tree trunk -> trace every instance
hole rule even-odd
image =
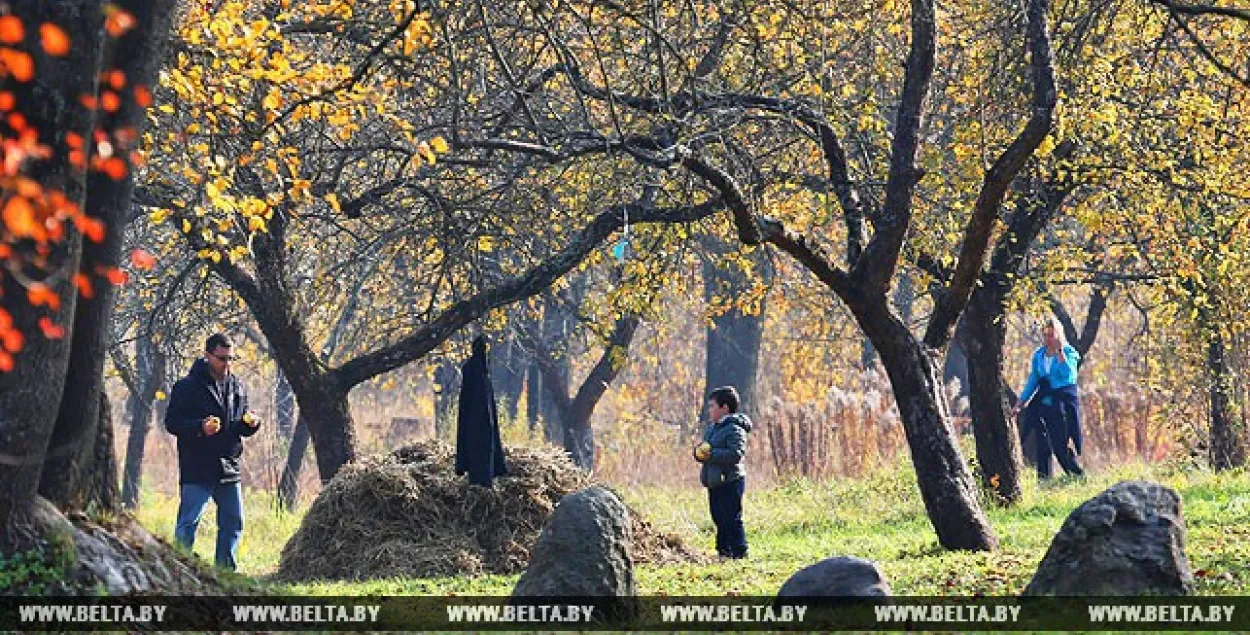
[[[1212,467],[1219,472],[1245,465],[1245,447],[1235,410],[1233,394],[1233,376],[1227,361],[1224,339],[1217,327],[1211,327],[1207,337],[1207,370],[1209,386],[1210,412],[1210,458]]]
[[[461,385],[460,371],[452,360],[442,360],[435,371],[435,382],[437,386],[435,396],[435,434],[438,439],[453,439],[457,415],[457,400]]]
[[[515,421],[518,415],[519,402],[524,386],[528,358],[517,344],[514,338],[509,338],[502,346],[496,347],[495,352],[491,357],[491,374],[500,411],[507,414],[508,421]]]
[[[526,370],[526,389],[527,401],[526,414],[528,426],[531,433],[535,431],[538,425],[539,417],[539,406],[542,399],[541,374],[537,361],[531,361]]]
[[[850,305],[861,326],[872,340],[890,379],[901,417],[926,511],[936,531],[941,545],[946,549],[991,550],[997,546],[997,539],[977,500],[977,490],[964,458],[958,450],[949,422],[937,365],[932,353],[881,303],[862,301]]]
[[[759,314],[745,314],[735,306],[712,318],[712,324],[707,327],[704,397],[717,387],[734,386],[740,395],[742,411],[752,414],[756,413],[756,389],[765,305],[761,299]],[[707,259],[703,265],[704,292],[705,302],[710,305],[715,297],[734,298],[750,290],[752,282],[748,274],[736,268],[719,266],[717,262]],[[752,260],[759,267],[766,266],[762,250],[757,250]],[[703,420],[706,415],[700,398],[698,419]]]
[[[308,446],[309,438],[308,427],[301,416],[294,427],[286,463],[280,479],[278,491],[278,501],[281,508],[287,511],[293,511],[297,508],[298,498],[299,477]]]
[[[62,403],[70,361],[77,296],[69,276],[48,277],[48,288],[57,295],[59,309],[33,307],[25,300],[28,291],[7,271],[2,271],[0,290],[13,327],[25,335],[24,348],[14,355],[14,370],[0,374],[0,554],[25,542],[30,532],[18,526],[31,517],[44,463],[48,456],[75,452],[78,439],[69,439],[74,445],[49,447]],[[85,199],[85,184],[81,173],[70,167],[65,140],[69,132],[90,140],[95,117],[79,105],[79,96],[94,93],[100,67],[102,14],[100,0],[67,0],[63,2],[19,2],[10,4],[8,12],[32,32],[48,21],[65,29],[74,44],[66,57],[50,57],[38,46],[29,47],[36,73],[29,83],[3,79],[3,87],[13,95],[18,108],[39,140],[54,151],[46,160],[31,160],[23,172],[51,192],[61,192],[71,202],[82,207]],[[71,228],[62,242],[53,245],[43,272],[80,270],[81,236]],[[49,319],[67,330],[61,339],[49,339],[42,334],[40,319]],[[79,407],[97,409],[97,404],[78,403]]]
[[[138,392],[131,395],[131,421],[124,466],[122,503],[125,508],[133,509],[138,506],[142,480],[142,468],[147,438],[151,425],[156,393],[165,383],[166,360],[163,351],[154,344],[150,332],[141,334],[136,344],[136,385]]]
[[[285,375],[279,367],[277,374],[274,390],[275,420],[276,431],[283,440],[290,441],[294,431],[297,409],[295,396],[290,384]]]
[[[77,506],[79,498],[90,493],[100,476],[90,473],[97,464],[93,443],[99,436],[95,428],[105,417],[99,410],[103,388],[103,371],[109,328],[115,297],[114,289],[104,272],[118,266],[134,183],[133,178],[115,179],[100,170],[89,170],[84,210],[87,215],[104,223],[106,229],[102,242],[84,241],[82,255],[85,266],[83,273],[90,282],[94,293],[81,297],[74,313],[72,347],[66,384],[51,442],[53,446],[74,449],[51,456],[44,466],[39,489],[41,494],[62,508]],[[101,68],[115,68],[123,73],[130,85],[151,86],[156,79],[168,33],[172,25],[174,0],[148,1],[141,7],[134,0],[121,6],[139,19],[134,28],[117,40]],[[126,128],[141,130],[146,119],[145,108],[137,103],[132,95],[123,95],[120,108],[113,112],[99,111],[94,125],[97,130],[118,131]]]
[[[1022,495],[1022,463],[1017,428],[1008,416],[1011,406],[1003,374],[1003,352],[1005,341],[1005,323],[1001,318],[1005,309],[1004,298],[998,294],[978,289],[971,297],[958,332],[966,352],[969,384],[969,403],[976,446],[977,461],[980,466],[983,485],[996,493],[1000,501],[1010,504],[1018,501]]]

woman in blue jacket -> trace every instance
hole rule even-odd
[[[1024,407],[1032,405],[1038,416],[1034,418],[1037,426],[1037,466],[1039,479],[1050,478],[1051,456],[1052,451],[1067,474],[1080,475],[1084,473],[1075,456],[1083,451],[1080,421],[1080,409],[1077,376],[1080,357],[1078,352],[1064,340],[1063,331],[1053,317],[1043,327],[1044,345],[1038,348],[1031,357],[1029,375],[1013,413],[1016,417]]]

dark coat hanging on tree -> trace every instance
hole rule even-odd
[[[507,470],[500,435],[496,406],[486,353],[485,339],[479,335],[473,342],[471,356],[462,368],[462,383],[458,410],[455,470],[458,475],[468,473],[469,482],[483,486],[490,486],[493,478],[507,474]]]

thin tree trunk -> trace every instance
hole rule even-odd
[[[1233,393],[1233,377],[1227,361],[1226,350],[1223,336],[1217,327],[1210,327],[1207,337],[1207,370],[1209,386],[1210,414],[1210,458],[1212,467],[1219,472],[1245,465],[1245,448],[1235,411]]]
[[[303,417],[299,417],[294,428],[285,466],[279,482],[278,495],[278,501],[281,508],[287,511],[293,511],[297,508],[298,496],[299,476],[308,446],[310,437],[308,427],[304,422]]]
[[[131,395],[131,421],[126,454],[123,480],[122,505],[129,510],[138,507],[142,480],[142,468],[148,434],[151,425],[156,393],[165,383],[166,360],[163,351],[155,345],[150,333],[141,334],[136,344],[136,381],[138,392]]]
[[[282,439],[289,442],[292,438],[295,425],[297,405],[295,396],[290,384],[285,375],[279,367],[277,373],[274,391],[275,419],[276,430]]]

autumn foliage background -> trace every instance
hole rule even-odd
[[[448,370],[463,361],[470,336],[484,333],[524,382],[503,394],[505,442],[534,445],[556,440],[550,396],[535,386],[537,357],[564,369],[574,389],[603,356],[620,370],[593,411],[597,478],[626,486],[697,490],[697,471],[689,456],[705,391],[709,330],[731,312],[761,324],[748,468],[754,487],[780,486],[794,478],[835,484],[898,465],[907,451],[893,389],[848,310],[808,271],[771,246],[743,247],[725,209],[683,222],[638,223],[629,210],[697,209],[716,199],[707,184],[621,139],[670,135],[701,150],[749,187],[753,208],[834,252],[852,238],[832,185],[811,135],[777,112],[737,111],[684,119],[598,94],[597,85],[668,96],[676,79],[722,91],[770,90],[820,113],[851,148],[850,171],[870,208],[883,198],[911,6],[904,2],[852,2],[801,11],[784,3],[664,3],[650,30],[586,4],[586,15],[506,5],[433,13],[410,1],[191,1],[179,3],[174,33],[156,86],[138,85],[108,64],[77,105],[103,123],[51,147],[26,124],[20,90],[0,91],[3,143],[0,261],[23,292],[0,307],[0,372],[12,372],[33,338],[65,339],[58,284],[89,300],[106,285],[120,287],[108,334],[106,374],[120,458],[139,446],[145,492],[175,493],[177,485],[174,445],[158,424],[170,384],[184,374],[210,332],[233,333],[254,408],[268,424],[247,446],[244,482],[275,491],[290,451],[293,391],[320,407],[319,387],[335,388],[349,405],[357,453],[383,452],[423,437],[451,438]],[[1247,344],[1243,287],[1247,278],[1249,91],[1217,61],[1246,53],[1247,22],[1179,18],[1144,0],[1110,9],[1063,1],[1051,8],[1060,91],[1056,120],[1019,178],[992,233],[1055,189],[1068,196],[1029,254],[1001,319],[1008,331],[1003,370],[1008,384],[1020,387],[1040,320],[1060,308],[1084,323],[1099,292],[1110,299],[1080,375],[1088,465],[1098,472],[1131,461],[1200,466],[1210,454],[1212,412],[1222,409],[1245,442]],[[1028,116],[1029,56],[1021,52],[1025,18],[999,2],[940,7],[940,72],[929,104],[915,214],[888,304],[916,334],[932,314],[987,168]],[[136,182],[119,265],[62,266],[55,255],[72,241],[103,242],[109,229],[57,189],[32,178],[30,166],[60,156],[95,178]],[[8,88],[28,84],[36,68],[30,50],[63,57],[75,44],[57,24],[26,24],[0,9],[0,65]],[[404,349],[441,318],[519,278],[582,239],[582,229],[606,217],[615,225],[546,288],[471,307],[480,312]],[[945,401],[965,457],[973,456],[965,388],[951,381]],[[133,27],[133,16],[108,3],[104,31],[116,39]],[[14,328],[13,302],[47,311],[35,331]],[[321,486],[312,451],[299,474],[304,505]],[[107,124],[130,105],[146,109],[147,130]],[[632,342],[611,342],[613,328],[629,317],[643,323]],[[308,371],[285,377],[273,360],[284,355]],[[673,40],[653,65],[651,30]],[[725,290],[707,285],[714,271],[736,280]],[[723,48],[712,71],[701,71],[702,54]],[[517,26],[530,19],[545,38]],[[1211,403],[1226,393],[1233,407]]]

